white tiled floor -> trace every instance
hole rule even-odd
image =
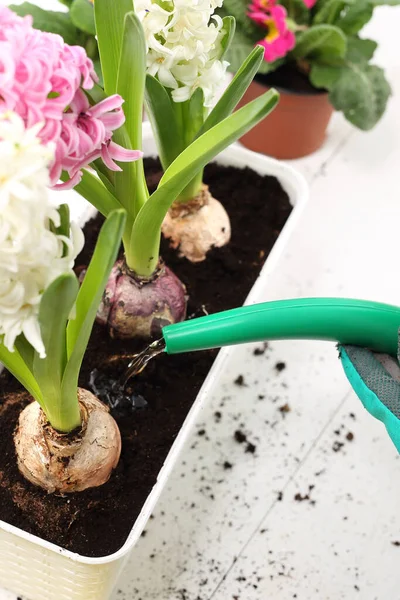
[[[254,357],[251,346],[238,348],[229,362],[220,388],[197,424],[207,435],[193,434],[184,456],[173,475],[144,536],[133,553],[112,600],[310,600],[400,600],[399,579],[395,565],[400,558],[400,523],[398,517],[398,499],[400,492],[400,460],[382,426],[365,413],[346,382],[333,345],[318,343],[274,343],[264,356]],[[400,161],[400,66],[397,37],[400,24],[400,9],[379,8],[366,33],[382,42],[376,60],[386,67],[395,93],[383,122],[368,135],[353,129],[338,115],[334,118],[326,145],[313,156],[292,163],[304,173],[311,185],[311,198],[265,293],[265,299],[315,295],[340,295],[400,303],[398,272],[400,205],[399,169]],[[257,447],[255,454],[247,453],[233,438],[234,431],[240,427]],[[242,388],[232,382],[240,372],[249,386]],[[283,360],[287,368],[279,374],[274,365]],[[0,591],[0,600],[12,600],[16,597]],[[291,409],[287,414],[278,410],[287,402]],[[223,414],[219,421],[215,416],[216,410]],[[226,460],[233,468],[223,469]]]

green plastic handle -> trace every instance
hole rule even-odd
[[[168,354],[187,352],[257,341],[284,339],[302,339],[336,341],[345,344],[359,345],[380,352],[384,352],[396,357],[398,344],[398,332],[400,325],[400,307],[370,301],[336,298],[311,298],[274,301],[242,307],[182,322],[164,327],[162,331]]]

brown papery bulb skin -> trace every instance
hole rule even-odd
[[[113,266],[97,315],[97,321],[101,324],[108,327],[111,337],[126,339],[139,338],[148,339],[161,336],[162,327],[185,320],[187,300],[185,287],[175,274],[161,262],[153,277],[146,279],[137,277],[127,266],[122,258]]]
[[[30,482],[44,489],[49,493],[64,494],[83,491],[88,488],[101,486],[108,481],[113,470],[117,465],[121,451],[121,439],[119,429],[108,408],[89,391],[79,388],[78,395],[82,418],[82,428],[69,434],[59,433],[51,427],[38,403],[34,400],[21,412],[18,424],[14,434],[14,439],[19,470]]]
[[[214,247],[222,247],[229,242],[231,235],[231,228],[228,214],[220,202],[211,196],[207,186],[203,185],[200,194],[188,202],[174,203],[165,218],[162,227],[162,234],[170,240],[171,247],[179,250],[180,255],[185,257],[192,262],[200,262],[206,259],[207,252]]]

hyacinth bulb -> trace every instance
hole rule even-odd
[[[121,338],[150,338],[160,336],[162,327],[171,324],[184,320],[186,313],[186,288],[173,272],[167,267],[161,263],[152,277],[148,279],[138,277],[127,267],[125,259],[118,260],[112,270],[97,315],[97,321],[108,328],[111,336]]]
[[[82,491],[88,488],[100,486],[107,482],[120,457],[121,447],[121,439],[119,429],[108,408],[89,391],[79,388],[78,395],[82,418],[82,428],[69,434],[60,433],[52,428],[38,403],[34,401],[25,408],[20,415],[19,422],[14,434],[14,439],[19,470],[30,482],[44,489],[49,493],[63,494]]]
[[[192,262],[199,262],[205,260],[208,251],[215,247],[222,247],[230,241],[231,229],[229,217],[222,204],[211,195],[207,186],[203,185],[201,192],[193,199],[187,202],[177,202],[172,206],[163,222],[162,231],[164,236],[169,239],[172,247],[179,250],[180,255],[185,257]]]

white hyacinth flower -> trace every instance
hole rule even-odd
[[[135,0],[135,9],[143,25],[147,46],[147,72],[158,79],[165,87],[172,89],[171,96],[176,103],[188,100],[197,89],[201,88],[204,93],[204,107],[211,107],[224,79],[228,63],[219,59],[222,53],[222,40],[225,34],[222,19],[214,14],[214,10],[222,5],[222,0],[171,0],[167,2],[159,0]]]
[[[57,209],[60,204],[50,197],[48,190],[49,182],[49,165],[54,157],[53,145],[44,146],[36,136],[43,124],[38,124],[30,129],[26,129],[23,120],[15,113],[7,112],[0,115],[0,334],[7,349],[12,352],[16,339],[22,332],[41,357],[45,357],[45,350],[41,337],[38,315],[42,294],[52,281],[62,274],[71,271],[76,256],[83,246],[83,234],[79,228],[71,227],[71,237],[67,238],[51,232],[51,225],[56,227],[61,223]]]

